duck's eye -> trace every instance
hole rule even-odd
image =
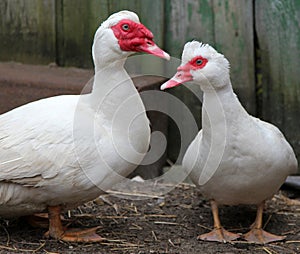
[[[204,68],[208,61],[207,59],[201,56],[197,56],[195,57],[192,59],[191,59],[189,63],[190,63],[190,65],[197,69]]]
[[[201,65],[203,62],[203,60],[199,59],[197,59],[195,63],[198,65]]]
[[[124,31],[128,31],[129,29],[129,25],[128,24],[124,24],[123,23],[122,28]]]

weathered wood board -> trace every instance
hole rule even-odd
[[[30,63],[34,63],[47,64],[56,60],[56,49],[55,44],[56,40],[55,25],[55,2],[47,0],[0,0],[0,61],[16,61]]]
[[[272,122],[280,128],[294,148],[299,159],[300,157],[300,77],[299,79],[300,63],[300,1],[282,0],[273,1],[271,0],[257,1],[255,6],[256,20],[255,26],[257,31],[258,47],[260,54],[260,76],[262,91],[262,118]]]
[[[238,95],[240,100],[249,113],[256,114],[255,93],[255,83],[254,50],[253,4],[252,1],[246,0],[233,1],[231,0],[214,0],[214,32],[215,44],[218,51],[225,55],[225,57],[230,61],[230,71],[232,84],[235,91]]]
[[[62,66],[76,66],[86,68],[92,68],[93,65],[91,53],[92,44],[95,31],[102,21],[106,19],[108,15],[108,5],[106,0],[91,0],[87,1],[75,0],[56,0],[56,12],[57,44],[57,48],[58,52],[57,56],[58,64]]]

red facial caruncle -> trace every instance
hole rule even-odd
[[[193,77],[190,71],[192,70],[196,70],[204,68],[208,61],[207,59],[201,56],[196,56],[191,60],[184,65],[178,67],[177,69],[177,73],[168,81],[161,86],[161,90],[177,86],[183,83],[194,80],[193,79]]]
[[[195,70],[195,69],[199,69],[203,68],[207,63],[209,61],[205,58],[201,56],[197,56],[195,57],[186,64],[187,65],[189,65],[190,69]]]
[[[153,36],[152,32],[148,30],[145,26],[139,23],[134,22],[128,19],[123,19],[115,25],[111,27],[121,49],[121,50],[125,51],[140,52],[145,52],[169,60],[169,55],[158,47],[153,40]]]

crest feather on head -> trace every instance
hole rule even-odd
[[[136,13],[130,11],[124,10],[123,10],[109,16],[107,20],[104,21],[101,25],[102,28],[108,28],[117,24],[117,23],[123,19],[126,19],[131,20],[136,23],[140,23],[139,18]]]
[[[187,63],[188,62],[196,56],[201,56],[204,58],[208,59],[208,61],[214,61],[224,65],[224,67],[229,68],[229,63],[227,59],[221,54],[216,51],[213,47],[208,44],[196,41],[190,41],[192,42],[187,42],[184,47],[182,55],[182,60],[183,64]]]

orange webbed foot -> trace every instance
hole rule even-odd
[[[223,243],[232,241],[237,239],[241,236],[238,234],[236,234],[228,231],[221,227],[222,228],[216,228],[211,231],[211,232],[200,235],[197,238],[198,240],[209,241],[223,242]]]
[[[260,228],[253,228],[247,233],[242,236],[246,241],[253,243],[260,244],[264,244],[277,241],[281,241],[285,239],[287,237],[283,236],[280,236],[267,232]]]
[[[101,227],[93,227],[95,228],[82,229],[74,228],[66,229],[62,232],[58,230],[59,231],[52,232],[50,235],[49,231],[45,233],[45,236],[48,237],[50,236],[56,239],[61,240],[67,242],[84,242],[86,243],[91,242],[89,243],[96,242],[100,242],[106,239],[104,238],[103,238],[96,233],[96,231]]]

